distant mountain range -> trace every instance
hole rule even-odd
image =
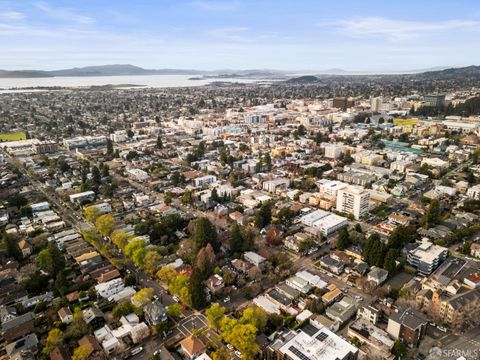
[[[471,78],[480,79],[480,66],[471,65],[471,66],[458,68],[450,68],[435,70],[431,70],[420,72],[408,72],[384,74],[363,73],[325,74],[327,73],[312,75],[306,75],[290,78],[285,82],[292,84],[310,84],[320,82],[326,78],[334,79],[347,77],[354,78],[374,77],[379,78],[399,78],[419,81],[426,80],[424,81],[439,80],[452,80],[464,78]]]
[[[240,77],[247,78],[283,78],[288,79],[294,77],[290,81],[296,82],[293,74],[305,74],[305,76],[298,77],[300,83],[304,83],[315,82],[317,77],[333,75],[386,75],[415,74],[416,77],[422,77],[441,76],[442,78],[454,76],[467,76],[480,73],[480,66],[472,66],[461,68],[451,68],[439,67],[427,69],[396,72],[380,72],[376,73],[372,72],[350,71],[335,68],[321,71],[287,71],[264,69],[238,70],[232,69],[226,69],[209,71],[190,69],[146,69],[136,66],[128,64],[115,64],[111,65],[90,66],[84,67],[50,71],[38,70],[0,70],[0,78],[34,78],[59,77],[113,76],[136,75],[192,75],[210,78]]]

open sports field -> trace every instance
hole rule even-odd
[[[15,133],[6,133],[0,134],[0,141],[12,141],[25,140],[26,138],[26,134],[23,132],[17,132]]]
[[[408,119],[396,118],[393,121],[395,126],[413,126],[419,123],[419,120],[417,119],[412,118]]]

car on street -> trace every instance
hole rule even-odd
[[[226,297],[223,301],[225,303],[229,302],[230,301],[230,297]]]

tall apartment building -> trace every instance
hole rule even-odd
[[[370,99],[371,107],[371,111],[374,112],[379,112],[382,110],[383,104],[383,98],[381,97],[374,97]]]
[[[351,185],[343,189],[340,189],[337,193],[337,198],[336,209],[341,212],[351,214],[358,220],[367,213],[369,209],[370,193],[360,186]]]

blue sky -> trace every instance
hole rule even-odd
[[[420,69],[441,66],[462,66],[480,63],[480,1],[476,0],[404,0],[364,1],[281,0],[26,0],[0,0],[0,69],[55,69],[100,64],[129,63],[148,68],[243,69],[264,68],[294,70],[321,70],[334,68],[369,71],[382,71]]]

